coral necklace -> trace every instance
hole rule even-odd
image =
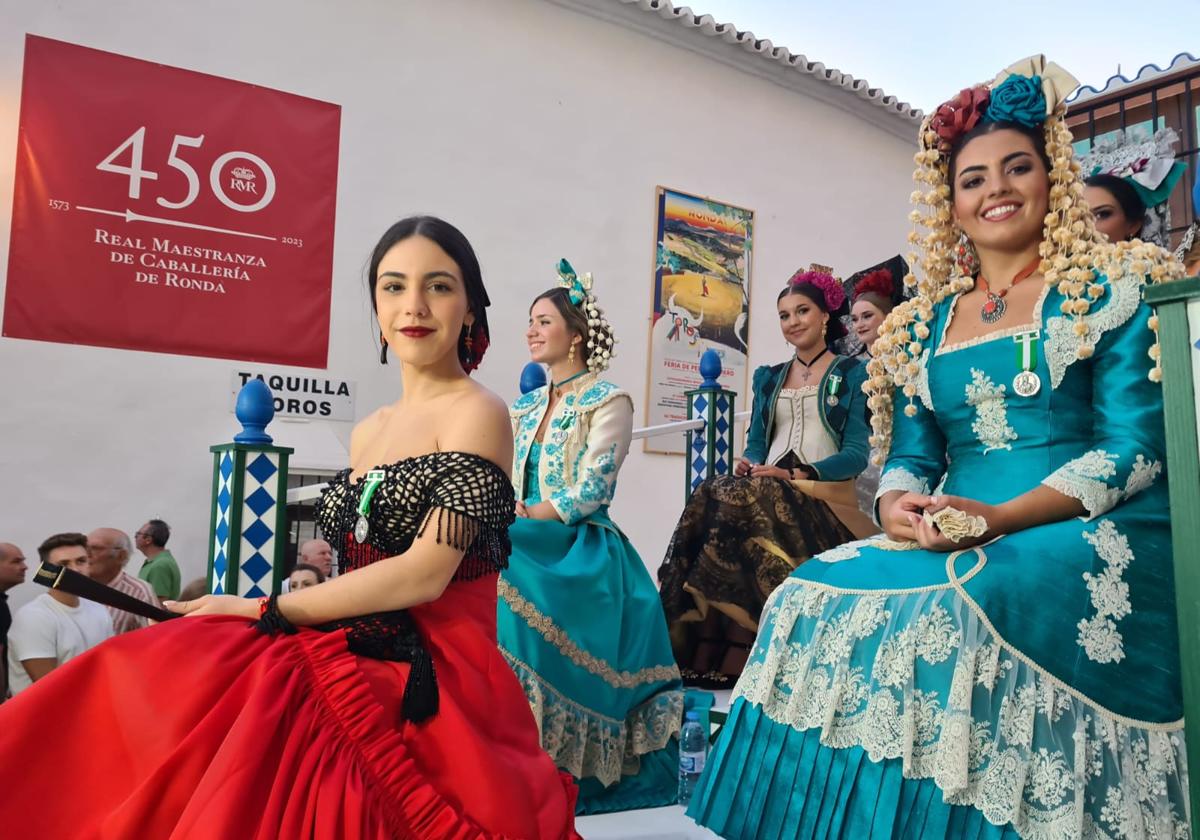
[[[1040,256],[1035,258],[1015,276],[1009,286],[998,293],[993,293],[990,289],[988,282],[981,273],[977,278],[985,293],[985,301],[980,310],[980,319],[987,324],[994,324],[1003,317],[1007,307],[1004,298],[1011,288],[1037,271],[1041,260]]]

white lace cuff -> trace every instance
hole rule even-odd
[[[893,467],[890,469],[886,469],[880,479],[873,503],[871,512],[873,521],[878,525],[880,524],[878,510],[879,502],[883,495],[889,492],[897,490],[922,494],[929,494],[929,483],[927,479],[919,477],[903,467]]]
[[[1043,480],[1042,484],[1081,502],[1087,512],[1086,520],[1090,520],[1111,510],[1121,499],[1121,489],[1109,485],[1106,480],[1115,476],[1118,455],[1099,449],[1092,450],[1062,466]]]

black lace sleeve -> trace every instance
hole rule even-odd
[[[351,470],[346,468],[336,474],[322,491],[315,504],[314,519],[321,532],[336,548],[340,548],[340,543],[344,536],[342,532],[345,528],[344,518],[344,510],[349,489],[348,480]]]
[[[487,459],[469,453],[447,452],[430,459],[426,499],[427,509],[417,534],[423,537],[430,528],[436,528],[436,541],[464,551],[464,555],[455,579],[468,580],[506,568],[511,547],[507,530],[515,518],[515,498],[511,482],[502,469]]]

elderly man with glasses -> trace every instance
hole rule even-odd
[[[165,600],[174,600],[179,598],[181,585],[181,577],[178,564],[170,551],[165,548],[171,532],[167,523],[159,519],[152,519],[147,522],[135,533],[136,547],[147,558],[138,573],[139,578],[150,583],[159,598]]]
[[[98,528],[87,534],[88,575],[94,580],[157,607],[159,603],[151,584],[125,573],[124,568],[131,556],[132,548],[128,534],[113,528]],[[112,621],[114,632],[119,634],[147,626],[147,619],[112,607],[107,607]]]

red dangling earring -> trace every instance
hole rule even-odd
[[[463,347],[462,360],[464,368],[469,372],[474,363],[474,354],[473,349],[474,343],[471,328],[464,326],[463,331],[462,343]]]
[[[980,266],[976,252],[964,232],[959,236],[959,242],[955,249],[955,262],[961,274],[968,277],[974,277],[979,271]]]

